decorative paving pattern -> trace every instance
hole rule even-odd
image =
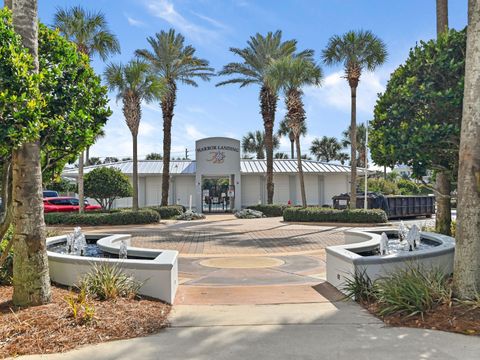
[[[179,251],[181,255],[266,255],[286,253],[317,251],[332,245],[344,244],[343,228],[327,227],[306,227],[306,229],[284,229],[229,231],[229,228],[211,230],[206,228],[191,230],[181,229],[160,231],[154,234],[150,233],[143,234],[139,233],[133,234],[132,241],[132,246],[173,250]]]
[[[200,265],[207,267],[215,268],[234,269],[244,269],[267,268],[280,266],[285,263],[284,261],[276,258],[270,257],[231,257],[227,258],[213,258],[200,261]]]

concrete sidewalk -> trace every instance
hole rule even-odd
[[[64,354],[22,357],[22,359],[80,360],[87,359],[111,360],[150,359],[244,360],[313,359],[367,359],[371,360],[400,359],[408,360],[423,359],[445,360],[450,359],[474,360],[480,357],[480,338],[427,330],[400,328],[386,328],[383,323],[369,314],[355,303],[347,302],[322,303],[304,304],[212,306],[206,305],[176,306],[172,315],[172,326],[158,334],[149,337],[105,343],[99,345],[89,346]]]

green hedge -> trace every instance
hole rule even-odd
[[[328,222],[351,223],[383,223],[387,222],[387,215],[383,210],[377,209],[372,209],[366,210],[362,209],[348,210],[340,210],[316,207],[299,208],[293,207],[289,207],[284,210],[283,217],[285,221],[312,222]]]
[[[185,208],[181,205],[170,205],[166,206],[152,206],[147,208],[155,211],[159,214],[161,219],[173,219],[185,212]]]
[[[158,212],[150,209],[145,209],[137,212],[131,211],[124,211],[107,213],[103,212],[89,212],[81,214],[77,213],[49,213],[45,214],[45,221],[47,225],[85,225],[89,226],[106,225],[117,225],[144,224],[157,223],[160,219]]]
[[[247,209],[250,209],[262,212],[265,216],[270,217],[277,217],[282,216],[284,211],[287,207],[287,205],[273,204],[258,204],[260,205],[256,205],[248,206]]]

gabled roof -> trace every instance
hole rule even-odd
[[[304,173],[315,174],[337,173],[350,174],[350,167],[348,166],[309,160],[302,160],[302,164]],[[196,162],[193,160],[172,160],[170,163],[170,174],[175,175],[195,175],[196,171]],[[163,171],[163,161],[159,160],[138,160],[138,174],[143,176],[154,175],[161,175]],[[246,159],[241,159],[241,174],[262,174],[266,173],[266,160]],[[274,159],[273,168],[274,166],[274,173],[281,174],[296,174],[298,171],[297,160],[293,159]],[[84,174],[98,167],[112,167],[118,169],[123,173],[129,175],[133,173],[133,161],[130,160],[126,161],[120,161],[115,163],[87,166],[84,169]],[[62,175],[66,177],[77,177],[78,173],[78,168],[65,170]],[[357,168],[359,173],[364,173],[363,168]]]

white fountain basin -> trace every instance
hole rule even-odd
[[[385,255],[361,256],[359,252],[371,251],[379,247],[382,232],[391,233],[397,233],[397,231],[391,228],[379,229],[351,230],[345,231],[345,245],[326,247],[326,263],[327,281],[338,289],[342,291],[347,279],[351,279],[357,271],[366,273],[372,281],[407,266],[418,265],[425,269],[438,269],[445,274],[451,274],[453,270],[455,239],[451,237],[435,233],[421,232],[421,238],[439,244],[428,249],[401,252]]]
[[[66,242],[66,235],[47,238],[47,247],[50,275],[51,280],[60,284],[70,286],[76,285],[85,274],[91,271],[93,264],[110,264],[118,267],[139,281],[144,283],[140,290],[139,294],[159,299],[168,303],[173,304],[178,285],[178,252],[171,250],[158,250],[130,247],[131,235],[114,235],[106,234],[101,236],[97,243],[102,250],[109,253],[118,254],[122,239],[127,241],[128,256],[142,257],[148,259],[130,259],[102,258],[79,256],[48,251],[48,247],[55,244]]]

